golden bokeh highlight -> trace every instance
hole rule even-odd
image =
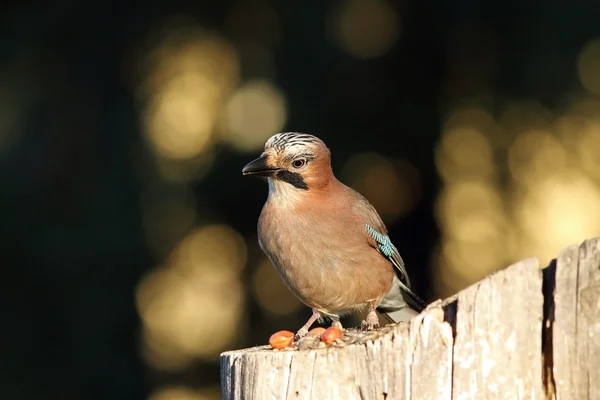
[[[480,132],[471,128],[457,128],[447,132],[442,141],[442,147],[445,153],[459,166],[465,169],[474,170],[489,169],[492,158],[492,150],[488,139]]]
[[[372,203],[385,223],[391,223],[399,217],[411,211],[419,200],[421,187],[420,177],[417,170],[406,161],[396,162],[382,155],[371,152],[364,152],[351,157],[343,167],[341,175],[343,181],[363,195]]]
[[[213,83],[205,77],[199,76],[188,76],[174,79],[162,88],[162,92],[154,97],[146,111],[144,125],[149,138],[157,152],[163,157],[177,159],[187,159],[195,157],[202,153],[210,143],[215,122],[215,109],[218,105],[215,94],[216,89]]]
[[[528,190],[516,203],[516,221],[523,231],[526,238],[527,248],[518,249],[522,256],[525,251],[532,252],[541,258],[547,260],[556,256],[557,250],[590,237],[598,236],[600,229],[600,187],[581,172],[576,170],[571,171],[565,170],[564,172],[551,175],[537,183],[534,190]]]
[[[580,81],[583,87],[591,93],[596,95],[600,95],[600,38],[595,38],[584,45],[584,46],[580,52],[577,61],[577,68]]]
[[[599,118],[591,120],[583,129],[577,148],[577,155],[584,170],[597,179],[600,178],[600,115]]]
[[[537,256],[544,265],[566,246],[600,235],[600,164],[596,155],[600,147],[600,102],[589,98],[574,97],[563,113],[554,114],[536,102],[522,101],[508,104],[496,121],[489,112],[469,106],[449,112],[436,153],[436,165],[444,185],[436,202],[436,216],[441,232],[441,241],[434,258],[439,296],[444,297],[450,295],[494,271],[526,257]]]
[[[286,122],[287,116],[285,95],[272,83],[265,80],[250,80],[244,84],[236,91],[227,104],[223,115],[222,128],[222,139],[238,151],[251,152],[262,148],[266,140],[274,133],[282,130]]]
[[[148,398],[148,400],[217,400],[221,397],[219,391],[215,390],[198,390],[184,386],[169,386],[160,388],[151,394]]]
[[[136,291],[136,304],[143,323],[144,333],[143,355],[146,361],[155,368],[168,370],[183,368],[196,359],[213,359],[236,339],[244,312],[243,288],[239,278],[247,259],[245,240],[241,235],[226,225],[208,225],[195,228],[182,240],[169,257],[165,265],[147,274],[139,284]]]
[[[347,0],[334,12],[333,23],[333,28],[335,39],[341,48],[353,56],[363,59],[369,59],[381,56],[388,52],[396,42],[400,34],[399,21],[395,11],[386,0]]]
[[[138,91],[144,105],[143,118],[144,133],[157,156],[165,159],[183,161],[194,160],[210,150],[215,142],[215,132],[225,103],[238,84],[239,76],[239,61],[236,51],[228,41],[216,35],[207,33],[195,24],[181,24],[164,30],[155,47],[145,58],[145,74]]]
[[[567,166],[567,154],[564,147],[556,135],[548,131],[538,130],[522,132],[515,140],[509,150],[508,155],[508,166],[514,180],[524,184],[528,184],[545,177],[563,171]]]
[[[575,151],[579,147],[580,143],[582,129],[587,123],[586,119],[576,116],[567,114],[556,118],[551,129],[555,133],[557,137],[565,147],[568,152]]]
[[[464,287],[472,283],[481,279],[497,268],[498,262],[505,250],[501,241],[487,243],[478,240],[464,241],[450,239],[445,241],[441,252],[441,256],[445,263],[445,268],[440,276],[442,284],[454,286],[459,284]],[[448,296],[455,293],[447,293]]]
[[[582,141],[585,141],[585,136],[589,135],[593,136],[593,132],[597,130],[598,125],[600,122],[600,99],[585,97],[576,97],[568,105],[564,113],[556,117],[552,128],[559,138],[569,153],[578,153],[582,145]]]
[[[474,175],[482,177],[491,178],[495,170],[494,165],[493,152],[490,140],[478,130],[470,127],[459,127],[449,129],[442,138],[440,146],[436,150],[436,164],[440,172],[444,174],[444,178],[449,181],[454,179],[458,180],[463,179],[465,175]]]
[[[469,284],[480,279],[496,268],[503,260],[503,249],[501,243],[506,223],[505,216],[502,212],[502,200],[499,195],[498,188],[483,179],[477,180],[467,180],[461,181],[454,181],[446,186],[441,192],[436,205],[436,215],[442,231],[443,239],[440,256],[444,261],[444,266],[446,270],[440,273],[440,282],[444,291],[444,296],[452,294],[458,290],[460,286]]]
[[[540,103],[536,101],[526,100],[528,101],[516,101],[508,104],[503,111],[498,119],[498,124],[502,130],[502,134],[507,137],[509,146],[516,137],[524,132],[532,130],[546,130],[551,129],[552,123],[554,119],[554,115]]]
[[[471,181],[465,180],[444,188],[440,195],[437,205],[437,218],[446,228],[445,233],[454,239],[466,242],[499,240],[501,235],[500,229],[504,223],[504,217],[500,211],[502,207],[502,201],[498,189],[485,181]]]
[[[259,306],[268,313],[275,315],[285,315],[293,313],[304,306],[292,293],[285,285],[283,281],[269,260],[265,258],[258,266],[252,278],[252,289]]]
[[[472,105],[461,107],[445,115],[443,125],[445,130],[449,130],[459,128],[470,128],[479,131],[486,132],[486,136],[490,136],[496,128],[496,122],[490,113],[480,106]]]

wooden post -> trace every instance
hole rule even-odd
[[[393,326],[344,346],[317,349],[276,351],[267,346],[226,352],[221,355],[221,374],[222,398],[226,400],[253,399],[409,399],[417,400],[520,399],[599,400],[600,396],[600,237],[566,248],[546,268],[540,269],[536,258],[529,258],[493,274],[446,300],[433,303],[410,323]]]

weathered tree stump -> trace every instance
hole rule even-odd
[[[536,258],[529,258],[491,275],[448,299],[432,304],[409,324],[396,325],[372,339],[344,346],[320,349],[275,351],[268,346],[226,352],[221,355],[222,398],[227,400],[248,399],[362,399],[547,399],[600,400],[600,237],[566,248],[546,268],[540,269]]]

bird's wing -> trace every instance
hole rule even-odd
[[[407,287],[411,286],[410,280],[406,271],[405,264],[398,251],[391,241],[387,233],[382,233],[378,230],[372,227],[369,223],[365,223],[365,229],[368,235],[368,241],[370,245],[378,250],[383,255],[390,260],[395,267],[399,270],[401,280]]]
[[[409,296],[411,305],[420,312],[427,304],[415,294],[411,288],[411,283],[403,260],[398,250],[393,244],[388,235],[387,229],[381,218],[371,203],[363,196],[356,191],[359,199],[357,206],[359,207],[359,212],[364,223],[364,227],[368,244],[379,251],[382,255],[389,259],[399,272],[398,276],[399,280],[398,283],[402,292]]]
[[[368,243],[372,247],[376,249],[383,255],[390,260],[400,273],[399,279],[410,289],[411,284],[405,266],[404,262],[397,249],[391,241],[387,233],[387,229],[381,218],[371,203],[363,196],[359,193],[355,192],[358,197],[357,207],[362,221],[364,222],[364,227]]]

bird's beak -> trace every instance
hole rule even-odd
[[[250,175],[268,177],[274,175],[280,168],[270,167],[267,163],[267,156],[263,155],[247,164],[243,169],[242,172],[243,175]]]

